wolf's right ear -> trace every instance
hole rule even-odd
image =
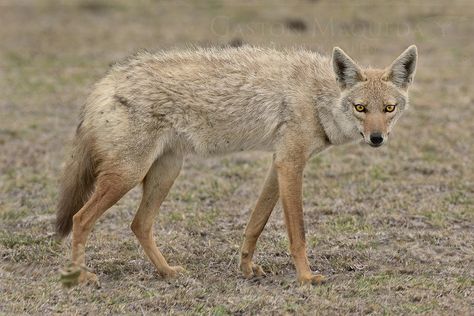
[[[343,50],[336,46],[333,50],[332,60],[334,72],[335,72],[337,81],[342,91],[343,90],[351,87],[357,83],[366,79],[361,69]]]

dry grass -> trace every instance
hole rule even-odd
[[[200,1],[191,2],[125,1],[10,1],[0,1],[0,226],[0,313],[13,314],[88,314],[194,313],[211,314],[301,313],[312,314],[474,314],[474,249],[473,90],[473,4],[467,1],[386,2],[366,1],[356,5],[349,1],[334,3],[327,1],[262,2]],[[377,150],[358,144],[333,149],[310,161],[305,178],[305,211],[311,267],[329,276],[331,281],[320,287],[297,287],[279,205],[259,242],[256,258],[270,275],[264,279],[249,281],[242,279],[237,269],[238,252],[243,229],[269,161],[269,154],[251,153],[204,160],[188,157],[183,171],[159,215],[155,230],[159,244],[171,263],[184,265],[190,272],[175,281],[160,280],[128,228],[141,194],[139,189],[132,191],[99,221],[88,245],[88,265],[99,275],[103,288],[79,287],[65,291],[58,282],[58,270],[68,261],[70,240],[60,245],[51,238],[58,174],[76,125],[78,110],[94,81],[103,76],[108,64],[141,48],[153,50],[186,45],[237,45],[241,42],[282,47],[300,45],[328,53],[337,44],[363,62],[384,66],[412,42],[420,48],[420,62],[410,110],[400,122],[389,145]]]

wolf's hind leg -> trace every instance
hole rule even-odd
[[[91,197],[85,205],[73,216],[72,245],[72,266],[63,272],[61,279],[62,283],[67,286],[71,286],[77,283],[85,283],[92,282],[98,284],[97,277],[92,273],[87,271],[85,267],[85,246],[89,235],[92,229],[94,224],[103,213],[112,206],[126,193],[138,183],[134,182],[117,172],[118,173],[103,173],[98,176],[96,187]]]
[[[261,276],[265,274],[258,264],[253,263],[252,258],[256,247],[256,243],[268,220],[279,198],[279,188],[276,170],[273,161],[266,178],[265,183],[259,197],[245,230],[244,237],[244,241],[241,250],[240,268],[245,278],[250,278],[254,276]]]
[[[177,266],[173,267],[169,266],[166,260],[158,248],[153,237],[153,223],[159,208],[169,191],[180,171],[183,158],[181,154],[167,153],[157,159],[149,170],[143,182],[143,196],[139,207],[131,226],[131,228],[142,246],[145,252],[155,266],[161,276],[166,277],[174,277],[177,273],[185,271],[182,267]]]

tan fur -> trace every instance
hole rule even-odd
[[[407,87],[413,78],[416,62],[416,47],[410,47],[388,68],[383,70],[363,69],[337,47],[334,51],[332,59],[304,50],[279,51],[249,47],[237,48],[161,52],[157,54],[141,53],[113,67],[104,79],[98,82],[83,108],[82,119],[76,138],[76,152],[65,171],[57,224],[59,234],[67,235],[71,218],[73,223],[72,260],[74,266],[81,270],[79,281],[96,281],[96,276],[85,270],[84,251],[87,238],[96,220],[128,191],[142,181],[144,186],[143,198],[131,227],[158,272],[164,276],[174,276],[184,268],[169,266],[153,240],[153,221],[157,210],[166,196],[180,170],[183,157],[189,154],[207,156],[247,150],[261,150],[274,152],[274,159],[263,188],[245,231],[240,267],[245,277],[264,274],[263,270],[252,261],[256,243],[279,197],[282,202],[290,244],[290,251],[296,267],[298,280],[302,283],[320,283],[323,276],[311,274],[306,253],[302,200],[302,183],[304,166],[311,156],[331,146],[361,139],[360,133],[373,146],[371,133],[380,132],[386,139],[391,128],[408,104]],[[392,113],[383,113],[384,105],[396,103],[398,108]],[[367,113],[359,113],[354,110],[355,103],[364,103]],[[84,203],[95,184],[91,197]]]

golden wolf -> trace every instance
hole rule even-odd
[[[324,277],[312,273],[307,259],[302,204],[302,182],[305,163],[313,155],[329,147],[361,139],[375,147],[385,143],[393,126],[408,105],[408,89],[414,77],[417,59],[417,48],[411,45],[386,69],[362,68],[339,48],[334,48],[331,59],[317,53],[299,49],[283,51],[251,47],[173,51],[155,54],[140,53],[112,67],[106,76],[98,82],[84,105],[76,132],[72,154],[66,165],[62,179],[56,226],[59,236],[65,236],[72,230],[72,266],[63,274],[63,278],[72,277],[74,282],[98,281],[96,276],[85,268],[85,247],[88,236],[96,220],[125,194],[139,183],[143,183],[143,196],[131,228],[159,273],[165,277],[173,277],[184,269],[178,266],[170,266],[156,245],[153,236],[153,223],[156,213],[181,169],[183,156],[190,154],[209,156],[239,151],[260,150],[274,152],[273,160],[262,190],[246,228],[241,253],[240,268],[246,278],[265,273],[252,259],[257,241],[279,197],[283,206],[291,253],[300,283],[321,283]]]

